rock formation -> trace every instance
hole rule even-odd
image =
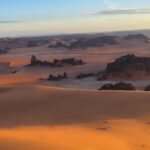
[[[143,90],[146,91],[150,91],[150,85],[149,85]]]
[[[107,84],[103,85],[100,89],[97,90],[114,90],[115,88],[113,84]]]
[[[39,66],[37,65],[41,66],[45,66],[56,67],[60,67],[66,65],[76,66],[77,65],[82,65],[85,63],[81,60],[75,59],[76,58],[61,59],[56,59],[52,62],[46,61],[42,61],[38,59],[37,58],[37,57],[33,55],[31,58],[31,63],[28,65],[26,66]]]
[[[91,73],[87,74],[79,73],[81,74],[77,75],[76,79],[81,79],[94,76],[95,75]]]
[[[58,74],[59,75],[55,76],[51,74],[50,74],[48,79],[46,80],[51,81],[60,81],[64,79],[67,79],[68,77],[67,73],[65,71],[62,75]]]
[[[115,84],[114,85],[112,84],[106,84],[102,86],[99,90],[129,90],[130,91],[135,90],[135,88],[132,84],[121,82]]]
[[[38,64],[38,58],[37,60],[36,56],[33,55],[31,58],[31,65],[35,65]]]
[[[112,63],[108,64],[106,70],[99,76],[99,80],[114,78],[134,78],[138,77],[137,78],[145,76],[149,76],[150,74],[150,57],[139,57],[132,55],[125,55],[127,56],[123,56],[117,59]]]

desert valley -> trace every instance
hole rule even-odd
[[[134,32],[126,32],[122,34],[115,33],[91,34],[80,34],[42,37],[8,38],[1,38],[0,41],[0,149],[3,150],[150,150],[150,70],[150,37],[141,31]]]

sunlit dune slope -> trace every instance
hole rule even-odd
[[[28,127],[24,128],[12,129],[0,130],[0,149],[7,150],[42,150],[40,149],[47,150],[71,150],[69,149],[76,150],[97,150],[101,149],[106,150],[134,150],[148,150],[150,147],[149,138],[150,138],[148,125],[143,124],[132,120],[122,120],[118,121],[112,121],[108,124],[109,128],[105,130],[100,130],[98,127],[106,126],[102,123],[97,124],[97,128],[95,126],[86,127],[89,125],[83,126],[70,126],[48,127]]]
[[[5,150],[58,150],[111,150],[150,150],[150,145],[149,141],[150,137],[150,127],[149,123],[150,111],[150,93],[142,92],[104,92],[84,90],[71,90],[67,89],[42,86],[19,86],[13,87],[1,87],[0,90],[0,149]]]

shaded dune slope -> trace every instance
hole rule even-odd
[[[60,89],[38,86],[39,87],[33,86],[27,87],[14,87],[10,88],[0,89],[0,127],[14,127],[28,125],[56,125],[71,124],[101,121],[109,119],[135,118],[139,118],[150,114],[150,93],[140,92],[104,92],[81,90],[72,90]]]

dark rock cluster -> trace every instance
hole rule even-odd
[[[55,76],[51,74],[50,74],[48,79],[46,80],[51,81],[60,81],[64,79],[67,79],[68,77],[67,73],[65,71],[62,75],[58,74],[59,75]]]
[[[77,75],[76,79],[81,79],[94,76],[94,74],[90,73],[89,74],[79,73],[81,74]]]
[[[150,85],[149,85],[143,90],[146,91],[150,91]]]
[[[55,59],[53,63],[61,66],[62,65],[69,64],[73,66],[79,65],[83,65],[85,63],[81,60],[82,59],[78,60],[74,58],[67,58],[69,59],[64,59],[58,60],[60,59]]]
[[[115,78],[120,77],[126,78],[139,77],[143,76],[150,75],[150,57],[139,57],[132,55],[125,55],[127,56],[123,56],[117,59],[112,63],[108,64],[106,70],[102,73],[104,74],[100,75],[99,80],[107,79],[115,77]]]
[[[112,84],[106,84],[102,86],[99,90],[126,90],[130,91],[135,90],[135,88],[132,84],[121,82],[115,84],[114,85]]]
[[[45,61],[38,60],[36,56],[32,56],[31,59],[31,63],[27,66],[38,66],[36,65],[44,66],[57,67],[61,67],[65,65],[70,65],[74,66],[78,65],[82,65],[85,63],[81,60],[78,60],[74,58],[62,59],[58,60],[60,59],[55,59],[53,62]]]

